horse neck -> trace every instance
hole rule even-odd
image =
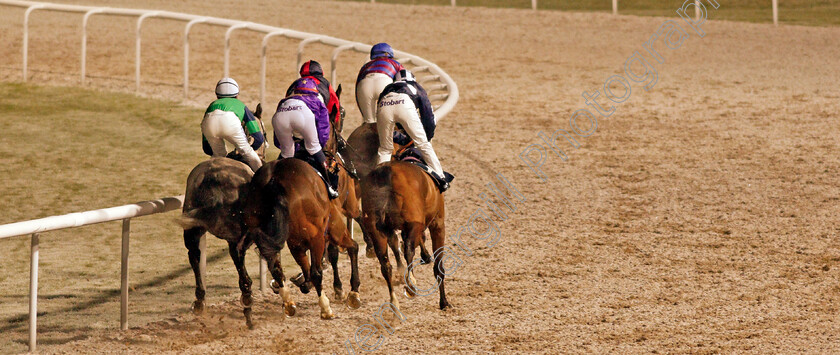
[[[330,153],[335,153],[337,148],[337,146],[335,134],[335,130],[332,125],[332,123],[330,123],[329,137],[324,147],[324,150]]]

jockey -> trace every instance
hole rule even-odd
[[[224,141],[231,142],[254,172],[264,164],[255,151],[260,148],[265,140],[259,123],[249,109],[237,97],[239,93],[239,87],[236,81],[231,78],[223,78],[217,83],[215,91],[218,100],[213,101],[206,110],[204,117],[201,123],[203,151],[207,154],[213,156],[226,156],[227,152]],[[253,138],[253,143],[249,146],[246,134]]]
[[[357,104],[363,117],[364,123],[372,123],[376,121],[376,106],[378,98],[385,86],[393,82],[397,73],[401,70],[405,69],[400,63],[393,59],[394,53],[391,47],[386,43],[378,43],[372,47],[370,55],[371,60],[362,67],[357,77],[355,90]]]
[[[423,156],[424,160],[433,171],[439,183],[441,192],[448,189],[452,176],[444,172],[430,141],[433,137],[436,126],[434,114],[426,92],[415,80],[410,71],[403,69],[396,76],[397,81],[386,86],[378,98],[377,121],[377,129],[380,142],[378,163],[390,161],[393,150],[394,136],[394,125],[399,122]]]
[[[327,110],[324,104],[318,97],[319,93],[314,80],[307,78],[299,78],[293,84],[293,94],[281,100],[272,119],[272,123],[275,134],[274,143],[281,151],[281,158],[292,158],[295,154],[295,145],[292,134],[296,132],[302,136],[305,149],[315,160],[315,167],[322,176],[330,199],[338,198],[338,194],[329,181],[328,169],[323,148],[326,144],[330,135],[330,124]]]
[[[323,69],[317,61],[311,60],[306,62],[301,66],[300,73],[300,77],[312,79],[316,84],[320,98],[325,104],[332,122],[335,127],[339,128],[340,115],[341,109],[339,99],[336,93],[328,80],[323,75]],[[292,96],[295,86],[295,82],[286,91],[286,96]]]

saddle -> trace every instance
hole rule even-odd
[[[225,157],[231,159],[244,163],[245,165],[249,165],[249,163],[247,162],[242,154],[237,151],[239,150],[234,149],[233,151],[229,152]],[[263,160],[264,160],[262,156],[259,157]]]
[[[440,177],[428,166],[419,150],[413,146],[413,142],[405,146],[399,151],[394,156],[396,160],[411,163],[417,166],[431,177],[442,194],[448,187],[448,185],[455,177],[449,173],[444,171],[444,176]]]
[[[338,171],[338,163],[336,157],[326,151],[324,152],[327,159],[328,171],[328,176],[326,177],[321,174],[317,166],[318,163],[315,160],[305,149],[300,149],[295,152],[294,158],[302,160],[309,164],[320,178],[332,186],[337,189],[339,180]]]

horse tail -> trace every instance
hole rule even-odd
[[[277,183],[272,179],[268,187],[270,192],[267,196],[271,196],[274,200],[271,207],[271,218],[266,222],[265,229],[268,233],[268,235],[273,237],[274,242],[281,248],[288,238],[289,234],[289,222],[290,218],[288,206],[287,193],[286,189],[281,185]]]
[[[208,227],[210,219],[214,217],[223,206],[224,200],[223,183],[214,178],[207,176],[192,193],[192,205],[198,207],[183,211],[182,215],[176,219],[176,223],[180,225],[183,229],[191,229],[197,227]]]
[[[393,171],[390,165],[385,165],[372,171],[368,176],[366,180],[363,180],[363,185],[367,185],[367,190],[363,197],[363,202],[368,202],[371,207],[369,212],[373,215],[378,229],[391,229],[401,224],[393,189],[392,178]]]

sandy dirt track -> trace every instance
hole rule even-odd
[[[679,50],[663,50],[664,63],[655,63],[659,80],[649,92],[633,82],[630,98],[609,117],[599,119],[594,134],[578,139],[579,149],[567,148],[568,161],[548,155],[542,181],[516,157],[530,144],[543,144],[536,134],[569,128],[569,115],[586,107],[581,92],[603,91],[604,79],[621,74],[625,61],[666,19],[503,9],[429,7],[312,1],[145,1],[79,1],[83,4],[162,9],[254,21],[370,43],[383,41],[437,63],[460,85],[462,97],[453,113],[440,122],[434,143],[444,166],[458,178],[447,195],[448,235],[453,235],[482,204],[479,196],[496,173],[503,173],[526,197],[500,226],[501,238],[496,247],[481,247],[482,241],[465,239],[475,251],[446,283],[453,311],[437,310],[437,295],[401,301],[407,321],[382,340],[381,353],[786,352],[839,353],[840,255],[837,221],[840,192],[837,188],[840,102],[840,29],[708,22],[704,39],[691,32]],[[87,334],[85,340],[41,347],[43,353],[85,352],[190,353],[344,352],[343,345],[388,297],[375,260],[361,260],[363,308],[353,311],[334,303],[339,320],[320,321],[315,296],[292,292],[301,310],[296,317],[283,319],[277,296],[258,297],[255,312],[256,330],[246,330],[236,302],[214,305],[201,320],[183,313],[121,333],[114,328]],[[101,17],[93,20],[88,66],[95,86],[117,89],[133,86],[133,34],[120,35],[115,29],[134,29],[132,20]],[[73,83],[77,78],[78,36],[68,39],[46,30],[49,25],[75,33],[78,16],[52,15],[36,17],[32,45],[34,82]],[[144,78],[152,83],[180,82],[181,26],[163,25],[145,32],[156,45],[144,48]],[[221,43],[208,34],[221,29],[202,29],[193,47],[194,86],[209,88],[221,73]],[[4,80],[19,80],[19,25],[23,11],[3,11],[2,62]],[[244,35],[232,72],[256,98],[258,36]],[[294,76],[293,56],[276,45],[271,103]],[[349,89],[362,56],[346,57],[340,79]],[[146,87],[143,93],[181,98],[179,86]],[[431,267],[419,269],[420,283],[431,282]],[[350,128],[360,121],[349,99]],[[209,91],[194,92],[195,102],[209,101]],[[327,48],[310,52],[324,64]],[[127,39],[125,47],[108,45]]]

